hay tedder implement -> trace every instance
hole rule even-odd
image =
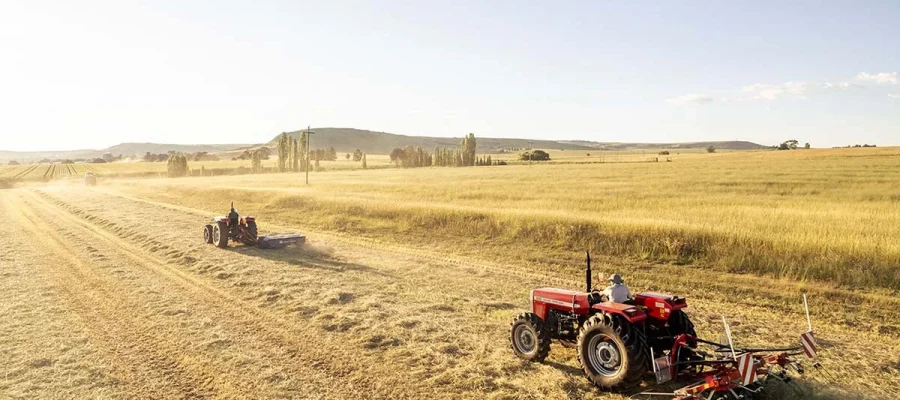
[[[547,358],[552,340],[558,340],[564,347],[575,348],[581,369],[593,384],[602,389],[619,392],[635,392],[646,378],[655,377],[656,388],[672,386],[679,381],[681,387],[670,392],[647,390],[631,396],[646,399],[662,396],[675,400],[734,400],[761,397],[767,381],[772,379],[790,383],[792,374],[804,374],[804,367],[794,357],[804,355],[813,361],[813,366],[818,368],[816,348],[805,295],[803,296],[809,330],[799,337],[801,346],[767,349],[734,347],[729,325],[722,317],[728,344],[699,339],[690,320],[683,310],[687,307],[686,299],[680,297],[650,292],[636,294],[626,302],[616,303],[592,288],[590,254],[587,254],[586,292],[541,287],[532,291],[532,312],[520,314],[512,321],[510,337],[512,350],[519,358],[539,362]]]
[[[220,248],[226,248],[229,240],[251,246],[256,246],[266,249],[282,248],[291,245],[302,245],[305,241],[305,236],[298,234],[278,234],[259,236],[255,218],[251,216],[240,217],[232,202],[229,215],[214,217],[212,224],[205,225],[203,231],[203,238],[205,243],[215,245]]]

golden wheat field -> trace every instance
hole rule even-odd
[[[581,374],[573,350],[554,344],[547,362],[532,364],[518,360],[509,348],[509,321],[529,307],[529,292],[538,286],[581,288],[584,251],[591,250],[598,274],[621,273],[633,291],[651,290],[687,296],[689,314],[701,336],[716,339],[722,335],[721,317],[731,320],[735,340],[742,345],[795,344],[806,326],[801,293],[808,295],[822,363],[798,381],[798,388],[774,387],[771,398],[841,399],[850,398],[895,399],[900,393],[900,148],[790,151],[671,154],[670,162],[638,162],[652,153],[620,162],[575,152],[551,152],[555,162],[464,168],[390,169],[387,157],[369,157],[370,171],[348,161],[325,162],[305,186],[302,173],[176,178],[115,178],[115,162],[104,167],[98,187],[84,187],[77,178],[25,183],[0,191],[0,211],[6,226],[0,233],[0,386],[0,398],[166,398],[437,399],[628,398],[599,391]],[[236,246],[223,250],[202,243],[200,230],[212,216],[226,213],[232,200],[243,215],[257,215],[261,232],[303,232],[309,240],[303,247],[273,250]]]

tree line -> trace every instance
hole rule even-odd
[[[408,146],[401,148],[394,148],[390,154],[390,160],[398,167],[409,168],[435,166],[451,167],[478,166],[494,165],[493,161],[489,155],[485,157],[478,157],[476,151],[477,145],[477,141],[474,134],[471,133],[463,138],[458,148],[446,148],[436,147],[433,153],[429,153],[420,147]]]

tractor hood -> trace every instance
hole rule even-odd
[[[540,311],[535,309],[545,307],[583,314],[587,312],[589,308],[587,294],[583,292],[554,288],[540,288],[532,291],[532,302],[534,306],[536,314],[541,315]]]

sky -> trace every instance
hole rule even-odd
[[[819,148],[855,144],[900,145],[900,2],[700,1],[669,2],[605,1],[331,1],[86,1],[0,0],[0,150],[49,150],[103,148],[123,142],[194,143],[251,143],[267,141],[279,133],[307,127],[348,127],[412,135],[459,137],[472,131],[477,136],[639,142],[746,140],[772,145],[792,138]]]

